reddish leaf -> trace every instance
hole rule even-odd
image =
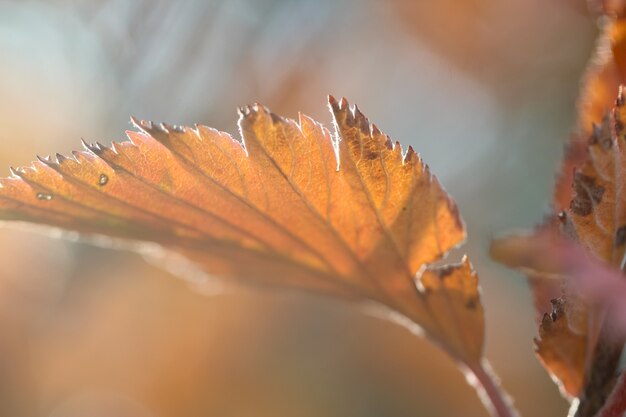
[[[618,268],[622,267],[626,240],[626,194],[623,189],[625,163],[622,133],[624,116],[623,97],[614,98],[619,85],[626,80],[626,20],[624,16],[624,1],[594,1],[599,12],[608,14],[602,18],[602,33],[594,56],[587,70],[579,103],[578,127],[567,149],[560,174],[555,187],[552,205],[556,213],[531,237],[524,241],[513,238],[494,243],[494,256],[500,261],[526,270],[538,267],[531,275],[533,292],[540,308],[546,312],[546,295],[554,296],[556,306],[568,306],[563,312],[554,307],[551,316],[564,318],[558,327],[543,319],[540,326],[541,340],[553,340],[538,351],[544,365],[562,384],[568,395],[581,397],[581,405],[576,416],[592,416],[603,404],[611,389],[623,339],[606,326],[607,306],[601,304],[592,305],[589,294],[571,289],[569,281],[564,282],[566,293],[555,297],[556,284],[550,282],[548,266],[555,261],[547,259],[556,254],[554,248],[546,247],[541,260],[524,258],[537,238],[546,233],[555,236],[560,234],[579,243],[593,256]],[[579,359],[581,351],[585,352],[585,365],[581,367]],[[618,107],[611,112],[615,102]]]

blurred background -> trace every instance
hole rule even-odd
[[[522,277],[492,263],[486,254],[491,236],[513,228],[530,227],[545,213],[562,148],[574,123],[579,81],[594,44],[597,26],[583,0],[355,0],[69,1],[0,1],[0,167],[27,165],[37,154],[67,153],[80,146],[80,138],[106,143],[123,139],[129,116],[181,124],[201,123],[236,134],[236,106],[259,101],[281,115],[295,117],[299,111],[330,124],[326,95],[346,96],[392,138],[415,147],[456,200],[468,227],[469,241],[464,247],[480,274],[487,317],[486,354],[525,416],[566,415],[567,404],[534,357],[532,339],[536,332],[530,294]],[[487,416],[478,399],[449,358],[408,331],[333,300],[276,292],[204,295],[134,254],[53,239],[31,232],[2,228],[0,232],[0,416],[67,417],[88,398],[118,399],[129,417],[272,416],[314,417]]]

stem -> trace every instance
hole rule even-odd
[[[585,417],[596,416],[608,401],[612,392],[615,392],[616,374],[624,344],[624,339],[623,334],[611,318],[616,316],[612,313],[607,313],[603,323],[590,361],[585,373],[584,386],[582,393],[578,396],[580,401],[573,417]]]
[[[498,377],[496,376],[487,360],[483,359],[482,361],[476,364],[466,365],[465,375],[468,382],[476,391],[483,404],[492,417],[520,417],[517,411],[514,407],[511,398],[503,390],[500,385]]]
[[[595,416],[596,417],[621,417],[626,411],[626,372],[623,372],[620,376],[612,392],[608,398],[605,404]]]

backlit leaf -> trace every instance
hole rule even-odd
[[[85,144],[85,151],[75,152],[72,157],[43,158],[26,168],[12,170],[12,177],[0,180],[0,218],[40,223],[92,235],[103,235],[156,243],[186,256],[210,273],[234,281],[307,290],[358,301],[368,300],[382,305],[422,328],[432,339],[459,361],[477,365],[482,355],[484,326],[476,276],[467,260],[458,265],[436,268],[428,266],[464,240],[465,230],[455,204],[411,147],[405,152],[365,118],[357,108],[329,98],[336,129],[335,134],[303,114],[298,122],[278,116],[258,104],[240,109],[241,143],[227,134],[201,125],[193,128],[134,121],[139,131],[127,132],[130,140],[109,146]]]

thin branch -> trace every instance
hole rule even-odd
[[[514,407],[511,397],[501,388],[499,379],[495,374],[487,360],[483,359],[480,363],[475,366],[471,365],[466,369],[465,374],[467,381],[477,392],[483,404],[492,417],[519,417],[519,413]]]

